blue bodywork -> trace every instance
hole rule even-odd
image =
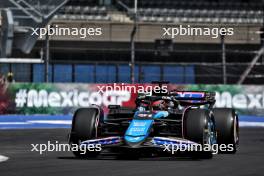
[[[149,134],[152,126],[153,120],[143,120],[133,119],[130,124],[125,134],[125,141],[132,143],[136,143],[144,141]]]
[[[165,118],[169,116],[169,112],[164,110],[152,111],[147,110],[146,106],[139,106],[134,114],[133,118],[130,122],[128,127],[124,135],[125,136],[116,136],[109,138],[90,140],[83,142],[84,144],[97,143],[104,145],[112,145],[121,143],[125,143],[131,147],[136,147],[146,141],[152,131],[152,128],[155,120]],[[180,91],[175,95],[176,99],[189,101],[193,102],[197,102],[204,101],[205,96],[206,96],[205,92],[190,92]],[[176,144],[180,142],[190,142],[192,141],[181,140],[173,138],[167,138],[154,137],[151,142],[155,145],[160,145],[170,143]],[[210,136],[210,143],[212,144],[216,143],[216,139],[213,133],[215,127],[210,120],[208,123],[208,128]]]
[[[153,113],[143,112],[137,111],[134,116],[134,118],[131,122],[125,134],[125,136],[124,138],[127,143],[138,143],[142,142],[148,137],[151,130],[154,119],[165,118],[170,114],[166,111],[160,111]],[[143,117],[147,117],[147,119],[145,118]]]

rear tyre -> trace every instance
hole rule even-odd
[[[221,153],[228,153],[232,154],[236,153],[239,141],[239,123],[237,114],[236,114],[234,109],[230,108],[217,108],[213,110],[213,112],[216,124],[217,138],[217,142],[219,146],[222,144],[228,145],[227,151],[221,151]]]
[[[216,138],[215,125],[214,121],[213,116],[211,116],[208,110],[202,109],[190,109],[185,113],[184,126],[184,137],[187,139],[200,144],[202,145],[202,150],[200,151],[195,151],[191,152],[193,158],[209,159],[213,157],[212,151],[208,149],[208,146],[212,147],[211,146],[216,143]],[[207,146],[207,150],[203,150],[206,148]]]
[[[71,134],[70,135],[70,144],[75,146],[77,145],[79,146],[81,142],[87,140],[96,138],[99,133],[98,128],[100,113],[98,109],[96,108],[81,108],[76,111],[73,117]],[[88,151],[87,149],[84,153],[84,148],[80,149],[80,148],[73,150],[73,147],[72,150],[73,154],[77,157],[95,157],[99,155],[101,153],[98,151]]]

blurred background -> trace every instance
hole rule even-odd
[[[1,45],[0,74],[16,82],[30,82],[37,83],[41,82],[68,83],[95,83],[130,82],[146,83],[155,80],[164,80],[179,84],[263,84],[264,78],[263,35],[263,11],[264,3],[259,0],[162,0],[140,0],[136,1],[131,0],[14,0],[0,0],[1,14]],[[234,35],[215,38],[208,36],[177,36],[173,39],[163,37],[163,27],[178,27],[180,25],[195,27],[205,27],[212,28],[217,27],[234,28]],[[91,28],[102,28],[102,35],[83,38],[79,36],[51,36],[40,39],[36,36],[31,36],[32,28],[40,28],[49,25],[62,27]]]
[[[264,0],[0,0],[0,147],[0,169],[1,175],[71,175],[76,174],[125,176],[134,174],[158,176],[163,175],[173,175],[180,173],[184,175],[194,175],[201,172],[207,175],[245,175],[263,176],[264,115]],[[116,104],[127,107],[134,107],[137,94],[127,91],[108,91],[98,94],[98,86],[113,86],[113,83],[141,83],[146,87],[150,82],[159,80],[170,81],[169,88],[179,90],[202,91],[211,91],[216,92],[216,108],[234,108],[239,116],[240,135],[240,146],[236,155],[216,155],[214,160],[191,160],[180,158],[170,159],[152,158],[139,161],[120,160],[121,162],[108,158],[80,160],[73,158],[70,152],[55,152],[42,155],[30,151],[32,144],[45,144],[49,141],[68,143],[67,138],[71,128],[73,112],[80,107],[89,107],[92,103],[101,106],[107,115],[109,104]],[[200,28],[233,28],[234,35],[217,37],[197,35],[177,36],[173,39],[168,36],[164,36],[164,28],[177,28],[181,26],[185,27]],[[59,28],[70,28],[79,31],[84,28],[89,29],[101,28],[102,35],[92,35],[84,38],[80,35],[48,35],[41,37],[32,34],[33,30],[44,29],[49,30],[48,27]]]

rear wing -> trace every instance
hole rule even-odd
[[[213,105],[215,102],[215,97],[216,93],[215,92],[197,91],[172,91],[170,94],[174,96],[176,100],[180,101],[181,103],[192,104],[196,105],[209,104]]]

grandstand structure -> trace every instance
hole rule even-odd
[[[263,18],[263,2],[256,0],[183,0],[138,0],[137,11],[137,31],[135,35],[135,81],[142,83],[154,80],[167,80],[173,83],[185,84],[191,83],[219,84],[223,83],[230,84],[242,83],[247,84],[262,84],[264,80],[264,57],[261,49],[263,44],[262,40]],[[49,37],[49,82],[58,82],[99,83],[122,82],[131,82],[131,41],[130,37],[134,22],[133,16],[134,0],[75,0],[52,2],[56,1],[47,1],[43,3],[35,3],[43,1],[33,0],[22,0],[37,8],[39,13],[35,13],[30,20],[43,26],[49,25],[61,27],[82,28],[102,28],[102,35],[85,37],[66,35]],[[0,63],[0,73],[5,74],[12,69],[17,82],[45,82],[45,63],[11,63]],[[163,37],[163,27],[177,27],[181,25],[195,27],[219,28],[224,27],[234,29],[234,35],[230,36],[213,38],[209,36],[178,36],[174,38]],[[15,36],[14,43],[10,57],[15,58],[41,58],[47,43],[46,38],[36,40],[36,45],[30,37],[30,45],[21,45],[21,40],[17,44]],[[9,9],[14,13],[22,8],[11,3],[14,7]],[[15,30],[21,32],[22,22]],[[121,6],[120,2],[128,7],[128,11]],[[9,4],[4,6],[0,4],[2,8],[11,6]],[[47,21],[37,21],[42,20],[44,15]]]

